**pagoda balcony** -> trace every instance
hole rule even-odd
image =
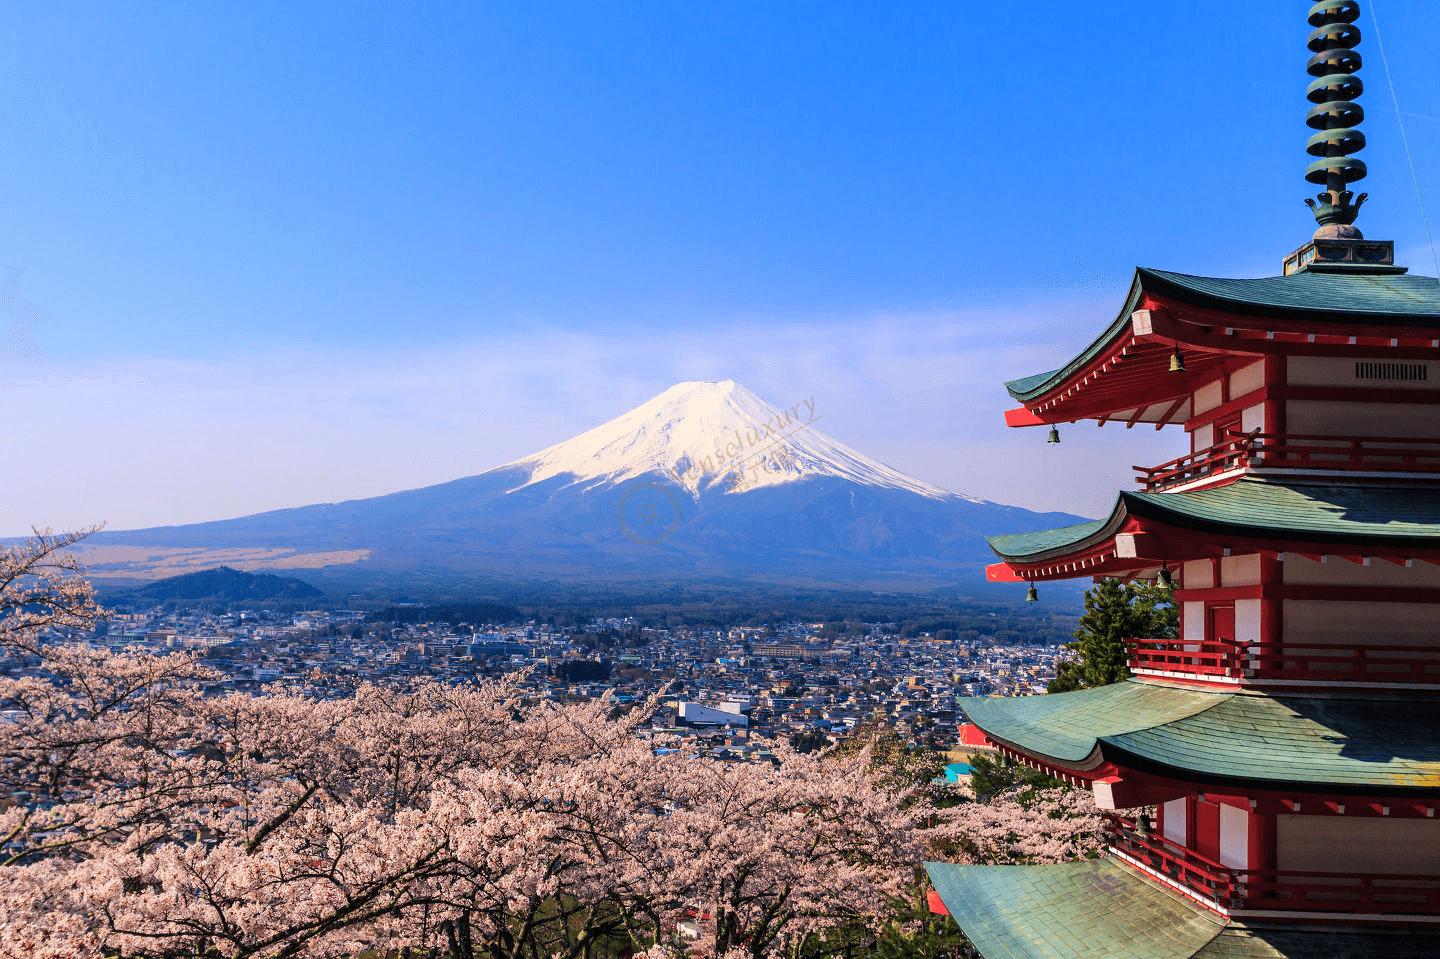
[[[1246,674],[1262,679],[1309,680],[1319,682],[1393,683],[1433,686],[1440,685],[1440,648],[1393,645],[1368,645],[1336,646],[1290,642],[1276,647],[1257,645],[1248,646]]]
[[[1140,834],[1133,819],[1107,813],[1105,833],[1111,851],[1154,876],[1182,888],[1228,913],[1261,916],[1270,912],[1394,916],[1430,916],[1440,913],[1440,875],[1416,875],[1231,868],[1154,834]]]
[[[1244,677],[1250,649],[1244,645],[1226,641],[1134,638],[1126,640],[1130,670],[1144,669],[1191,674],[1201,676],[1235,678]]]
[[[1147,493],[1188,485],[1231,473],[1268,470],[1300,470],[1348,474],[1408,474],[1440,478],[1440,440],[1255,432],[1247,433],[1228,432],[1218,443],[1153,467],[1134,466],[1137,484]]]
[[[1129,668],[1210,678],[1356,683],[1374,683],[1440,686],[1440,648],[1394,645],[1359,645],[1347,646],[1293,642],[1278,646],[1201,640],[1133,638],[1126,640]]]
[[[1242,901],[1239,878],[1235,870],[1150,832],[1140,833],[1135,820],[1112,813],[1105,813],[1105,838],[1110,850],[1133,863],[1141,865],[1154,874],[1224,908],[1234,907]]]

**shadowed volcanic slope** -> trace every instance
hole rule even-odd
[[[100,534],[92,540],[85,557],[98,576],[150,578],[224,563],[245,569],[310,570],[322,575],[516,578],[536,580],[637,581],[747,580],[847,586],[977,586],[978,569],[992,558],[983,535],[1046,528],[1078,521],[1068,514],[1042,514],[953,493],[901,473],[820,433],[813,401],[777,409],[733,381],[679,383],[646,403],[566,442],[468,478],[367,499],[294,508],[203,524]]]

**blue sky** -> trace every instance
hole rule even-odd
[[[13,291],[0,339],[0,460],[27,463],[0,501],[0,533],[103,519],[120,529],[384,492],[476,472],[569,436],[684,379],[734,377],[780,405],[814,395],[834,436],[932,482],[1011,503],[1092,513],[1104,508],[1130,466],[1178,453],[1182,436],[1071,429],[1059,451],[1000,425],[1001,380],[1057,365],[1112,317],[1137,263],[1208,274],[1267,275],[1314,227],[1303,204],[1305,4],[1109,3],[1087,10],[1056,2],[983,4],[279,4],[32,3],[11,11],[0,31],[0,93],[7,129],[0,148],[0,264]],[[1429,0],[1383,0],[1378,11],[1425,197],[1440,220],[1440,13]],[[1364,41],[1370,202],[1360,223],[1369,236],[1392,238],[1416,272],[1434,272],[1368,10]]]

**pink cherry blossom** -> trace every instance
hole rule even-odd
[[[869,753],[801,755],[779,744],[776,762],[729,763],[658,751],[645,732],[655,701],[615,716],[612,702],[563,704],[530,701],[515,684],[360,686],[344,697],[322,689],[215,694],[212,674],[189,656],[104,651],[59,641],[97,616],[92,594],[63,550],[74,538],[41,533],[25,544],[0,550],[0,651],[30,661],[28,676],[0,680],[0,704],[14,720],[0,724],[0,779],[14,803],[0,809],[0,955],[8,959],[70,959],[89,956],[349,959],[414,951],[448,959],[591,959],[599,942],[647,957],[749,959],[790,955],[840,927],[878,926],[913,885],[921,859],[951,852],[968,861],[1048,861],[1085,855],[1099,824],[1092,807],[1074,793],[1041,793],[936,809],[925,792],[902,789]]]

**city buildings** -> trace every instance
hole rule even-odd
[[[1282,277],[1222,280],[1140,269],[1116,321],[1064,368],[1007,384],[1022,405],[1006,415],[1011,426],[1046,425],[1083,421],[1184,426],[1190,452],[1142,473],[1104,520],[1041,533],[996,537],[993,578],[1029,583],[1086,576],[1142,577],[1173,583],[1181,614],[1180,638],[1131,640],[1132,681],[1048,697],[964,701],[961,708],[992,743],[1009,755],[1088,789],[1110,814],[1109,853],[1103,860],[1040,867],[928,865],[943,905],[986,957],[1237,957],[1432,956],[1440,954],[1440,599],[1440,283],[1394,266],[1393,244],[1366,239],[1352,224],[1365,197],[1348,189],[1366,170],[1351,154],[1362,145],[1355,1],[1326,0],[1311,7],[1310,181],[1325,188],[1312,206],[1320,226],[1312,240],[1284,260]]]
[[[895,623],[874,623],[829,636],[819,623],[785,622],[758,628],[645,627],[629,617],[600,618],[577,625],[425,622],[399,624],[355,609],[314,609],[296,613],[257,609],[227,612],[159,609],[115,614],[90,641],[116,650],[135,646],[158,652],[192,652],[217,673],[213,691],[303,688],[315,695],[345,695],[359,683],[405,684],[425,680],[467,684],[509,675],[534,697],[567,702],[606,697],[625,708],[659,698],[649,731],[684,743],[693,751],[730,759],[767,758],[772,742],[804,736],[812,742],[837,743],[861,729],[884,727],[916,747],[944,749],[955,744],[956,697],[986,694],[1029,695],[1044,689],[1064,651],[1058,645],[1011,645],[981,633],[965,640],[903,634]],[[0,675],[25,673],[39,664],[0,653]],[[767,645],[806,650],[805,658],[756,654]],[[582,663],[591,669],[563,668]]]

